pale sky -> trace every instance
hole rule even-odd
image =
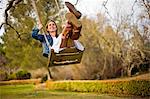
[[[107,0],[77,0],[79,1],[77,5],[75,7],[85,15],[89,17],[94,17],[98,14],[96,13],[104,13],[105,9],[106,10],[103,6],[102,8],[102,3],[103,5],[104,1],[107,1]],[[112,15],[110,16],[114,16],[115,13],[116,15],[116,11],[119,10],[123,12],[124,14],[128,14],[131,13],[131,8],[132,10],[131,6],[132,8],[133,2],[136,0],[108,0],[108,1],[106,6],[108,10],[108,12]],[[76,2],[76,0],[64,0],[62,1],[67,1],[73,4],[77,3]]]
[[[75,6],[82,14],[90,17],[91,15],[93,17],[94,16],[100,11],[102,3],[104,0],[78,0],[78,2],[76,6]],[[62,1],[67,1],[73,4],[77,3],[76,2],[76,0],[64,0]]]
[[[107,1],[107,0],[78,0],[78,4],[75,7],[84,15],[82,16],[86,16],[90,18],[96,18],[97,13],[104,13],[105,10],[106,12],[106,10],[103,6],[102,8],[102,3],[105,1]],[[111,17],[115,17],[116,13],[116,11],[120,11],[124,13],[124,14],[128,14],[131,13],[131,8],[133,4],[133,2],[136,0],[109,0],[108,1],[106,6],[108,10],[109,14],[110,12]],[[4,18],[2,17],[4,13],[4,9],[0,9],[0,25],[3,22]],[[8,0],[0,0],[1,1],[0,6],[0,8],[4,8],[6,7],[6,3],[4,3]],[[76,0],[61,0],[64,1],[68,1],[73,4],[77,3],[76,2]],[[0,35],[2,35],[2,31],[4,30],[0,30]]]
[[[7,0],[0,0],[1,1],[0,4],[0,26],[3,21],[4,23],[4,18],[3,15],[4,17],[4,13],[6,6],[6,4]],[[1,28],[0,32],[0,36],[3,34],[4,30],[4,28]]]

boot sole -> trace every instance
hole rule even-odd
[[[78,19],[83,15],[78,11],[77,10],[71,3],[67,2],[65,2],[65,4],[71,13],[72,12]]]

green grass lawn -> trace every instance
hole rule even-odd
[[[83,93],[71,92],[55,91],[45,90],[41,90],[35,91],[34,89],[34,85],[30,84],[25,84],[27,85],[10,85],[0,86],[0,99],[127,99],[130,97],[118,97],[106,95],[101,95],[90,93]],[[136,99],[138,99],[137,96]],[[139,99],[141,99],[140,97]]]

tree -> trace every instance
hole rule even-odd
[[[5,25],[5,32],[2,39],[3,39],[4,45],[5,50],[4,51],[8,61],[8,64],[5,65],[11,68],[33,68],[33,69],[41,67],[45,67],[47,62],[46,59],[44,59],[42,55],[42,51],[41,44],[38,42],[32,39],[31,35],[31,31],[32,29],[36,24],[36,15],[33,8],[32,9],[31,0],[10,0],[8,3],[8,5],[5,11],[5,23],[1,24],[4,25]],[[56,20],[60,23],[60,18],[58,15],[59,11],[56,9],[56,5],[54,0],[48,1],[50,0],[37,0],[36,3],[39,13],[40,16],[43,24],[46,24],[46,21],[52,18]]]
[[[120,55],[122,48],[122,40],[121,36],[116,33],[111,26],[107,24],[106,17],[102,16],[104,15],[99,15],[98,18],[99,20],[96,22],[89,19],[83,18],[82,23],[83,21],[83,29],[81,39],[86,49],[83,59],[83,63],[85,66],[84,71],[85,69],[88,73],[86,74],[89,74],[89,79],[103,79],[110,78],[114,76],[117,70],[115,69],[119,68],[120,64]],[[98,74],[100,78],[94,78],[92,77],[98,76]]]
[[[3,46],[4,45],[0,43],[0,68],[4,68],[3,67],[7,62],[4,51]]]

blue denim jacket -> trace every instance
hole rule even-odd
[[[32,37],[37,40],[38,40],[42,43],[43,51],[43,56],[48,57],[49,51],[50,51],[48,45],[46,43],[46,39],[45,41],[44,35],[40,34],[38,34],[39,30],[38,28],[34,28],[32,31]],[[50,45],[52,46],[53,44],[53,40],[51,36],[50,35],[46,35],[47,38]]]

